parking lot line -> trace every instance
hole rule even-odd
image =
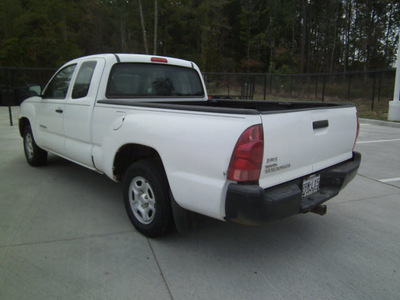
[[[382,179],[378,181],[385,183],[390,182],[400,181],[400,177],[396,177],[398,178],[394,178]]]
[[[360,141],[356,143],[358,144],[363,144],[372,143],[376,143],[387,142],[400,141],[400,139],[392,139],[388,140],[381,140],[365,141]]]

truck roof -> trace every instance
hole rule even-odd
[[[75,62],[78,62],[83,60],[87,60],[93,58],[103,58],[107,61],[111,62],[134,63],[154,63],[174,65],[180,66],[184,67],[195,68],[195,63],[185,60],[170,57],[153,55],[135,54],[120,53],[116,54],[106,53],[108,54],[98,54],[86,56],[75,59],[68,62],[68,64]]]

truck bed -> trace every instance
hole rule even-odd
[[[291,112],[303,110],[308,110],[330,108],[351,107],[355,105],[351,103],[337,103],[315,102],[301,102],[294,101],[290,102],[284,101],[266,101],[244,100],[237,100],[211,99],[207,101],[189,101],[153,102],[142,102],[135,99],[114,99],[112,100],[99,100],[98,103],[105,104],[121,105],[145,107],[178,110],[219,113],[236,114],[269,114],[277,112]]]
[[[205,101],[192,101],[188,100],[164,102],[141,102],[136,99],[99,100],[100,103],[138,107],[158,108],[160,109],[205,112],[221,114],[252,115],[258,115],[263,126],[265,139],[268,146],[264,150],[264,169],[260,176],[259,183],[262,188],[266,188],[280,184],[284,182],[312,174],[318,171],[352,158],[352,148],[356,135],[356,120],[355,105],[347,103],[301,102],[269,101],[237,100],[212,99]]]

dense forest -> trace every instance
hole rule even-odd
[[[400,25],[400,2],[396,0],[389,1],[365,0],[183,0],[68,0],[0,0],[0,66],[41,67],[56,67],[70,59],[80,56],[98,53],[146,53],[184,58],[194,61],[206,72],[258,72],[303,73],[336,72],[384,68],[390,66],[395,59]]]

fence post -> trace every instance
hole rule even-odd
[[[379,74],[379,78],[378,89],[377,102],[380,102],[381,86],[382,84],[382,75],[383,71],[382,70]]]
[[[321,99],[323,103],[325,99],[325,91],[326,79],[326,75],[323,75],[323,83],[322,94],[322,98]]]
[[[227,77],[228,83],[228,98],[230,95],[230,74],[228,74],[228,79]]]
[[[263,100],[266,100],[266,88],[267,78],[267,74],[265,74],[264,77],[264,83],[263,96]]]
[[[372,111],[374,108],[374,104],[375,92],[376,80],[376,76],[377,75],[373,74],[373,83],[372,94],[371,109]]]
[[[269,94],[272,95],[272,80],[273,76],[272,78],[272,73],[270,73],[270,81],[269,90],[270,90]]]
[[[249,95],[248,97],[249,93],[249,83],[248,76],[246,76],[245,81],[245,92],[243,100],[244,99],[248,99]]]
[[[5,69],[5,81],[6,89],[7,93],[10,93],[9,98],[12,95],[9,83],[9,71],[7,67]],[[13,126],[12,113],[11,107],[11,103],[8,103],[8,107],[9,115],[10,126]]]
[[[241,76],[241,94],[240,99],[243,100],[245,96],[245,91],[246,85],[245,81],[244,76]]]
[[[9,113],[10,125],[11,126],[13,126],[12,113],[11,106],[8,106]]]
[[[293,75],[291,75],[290,78],[290,95],[291,99],[293,96],[292,92],[293,88]]]
[[[252,101],[254,97],[254,96],[256,81],[256,75],[253,75],[252,84],[251,99]]]
[[[348,74],[348,79],[347,94],[347,100],[350,100],[351,82],[351,76],[352,75]]]

